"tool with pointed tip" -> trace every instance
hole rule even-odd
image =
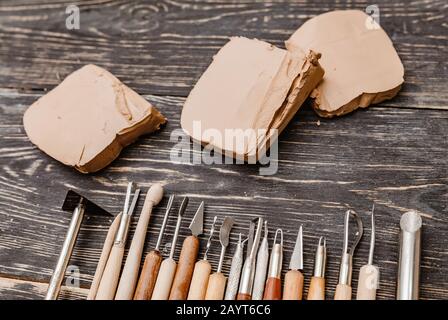
[[[325,300],[325,279],[326,257],[326,237],[320,237],[315,256],[315,261],[313,277],[311,279],[308,293],[307,300]]]
[[[256,257],[260,241],[263,225],[263,218],[260,217],[253,220],[250,225],[249,232],[249,237],[247,251],[247,256],[243,266],[239,288],[237,296],[237,300],[252,300],[252,292],[254,280],[255,269],[256,261]],[[257,225],[256,232],[255,229],[255,225]]]
[[[232,258],[231,266],[225,294],[225,300],[235,300],[238,291],[238,287],[242,268],[243,264],[243,258],[244,244],[247,240],[242,241],[242,236],[240,232],[239,236],[239,240],[237,244],[235,252]]]
[[[45,300],[56,300],[58,297],[61,285],[64,278],[67,266],[71,257],[72,253],[80,228],[84,215],[84,214],[111,215],[108,212],[81,195],[72,190],[68,190],[62,208],[63,211],[69,211],[73,213],[62,248],[55,268],[51,277],[45,298]]]
[[[367,264],[361,267],[359,274],[357,293],[356,300],[376,300],[376,292],[378,287],[379,281],[379,268],[373,264],[373,260],[375,241],[375,225],[374,208],[373,204],[371,215],[371,234],[369,256]]]
[[[334,298],[336,300],[351,300],[352,294],[351,282],[352,278],[352,265],[353,255],[358,244],[362,237],[363,231],[363,227],[361,219],[355,211],[351,210],[347,210],[345,214],[344,233],[344,242],[339,275],[339,279]],[[349,229],[350,215],[354,218],[357,224],[357,231],[355,234],[355,238],[354,242],[352,246],[349,251]]]
[[[217,220],[217,216],[215,216],[213,221],[208,240],[207,241],[206,249],[203,260],[196,262],[194,270],[188,295],[187,300],[204,300],[211,271],[211,265],[207,258],[215,228],[215,225]]]
[[[281,289],[281,277],[283,258],[283,233],[282,229],[277,229],[275,234],[274,243],[272,248],[269,266],[268,278],[266,283],[263,300],[279,300],[282,298]],[[278,237],[280,237],[280,241],[278,243]]]
[[[136,290],[133,299],[136,300],[149,300],[151,299],[155,284],[159,271],[162,258],[160,251],[160,247],[162,239],[169,215],[174,199],[174,195],[171,195],[169,198],[163,221],[160,229],[156,245],[154,250],[152,250],[146,255],[143,267],[141,271]]]
[[[258,251],[256,265],[253,293],[252,294],[252,300],[262,300],[265,287],[267,270],[269,261],[269,253],[268,236],[268,232],[267,221],[264,221],[264,228],[265,230],[263,240],[262,240]]]
[[[136,190],[132,199],[132,203],[130,204],[132,190],[134,186],[131,181],[128,185],[124,207],[124,209],[116,235],[115,234],[114,244],[111,250],[102,276],[100,282],[96,296],[96,300],[112,300],[114,299],[119,279],[126,241],[132,214],[134,210],[140,193],[140,189]]]
[[[210,275],[207,288],[205,299],[208,300],[222,300],[224,296],[225,292],[225,288],[227,279],[222,272],[222,268],[224,260],[226,249],[229,243],[229,235],[234,223],[234,219],[230,217],[225,217],[220,229],[219,237],[221,245],[221,250],[219,262],[218,267],[216,272]]]
[[[197,259],[199,248],[199,241],[198,237],[203,231],[204,202],[201,203],[189,227],[192,233],[193,234],[184,239],[178,265],[171,289],[169,299],[172,300],[185,300],[187,297],[191,281],[191,279],[195,263]]]
[[[174,233],[171,245],[169,257],[163,260],[160,267],[154,289],[152,293],[151,300],[167,300],[169,296],[172,284],[176,270],[177,264],[173,257],[174,257],[174,253],[183,215],[187,206],[189,200],[188,197],[184,197],[178,212],[178,216]]]
[[[304,276],[300,270],[303,270],[303,232],[301,224],[298,234],[293,253],[290,261],[289,270],[285,276],[284,285],[283,300],[302,300]]]

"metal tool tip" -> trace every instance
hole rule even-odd
[[[189,201],[189,198],[185,196],[183,199],[179,209],[179,213],[178,211],[179,216],[182,216],[184,213]]]
[[[192,232],[193,235],[197,236],[203,233],[203,226],[204,206],[204,201],[202,201],[195,214],[191,222],[189,227]]]
[[[277,238],[279,234],[280,236],[280,243],[283,247],[283,233],[282,229],[278,228],[275,233],[274,240],[274,244],[278,243],[277,242]]]
[[[325,236],[321,236],[319,239],[319,241],[318,245],[321,246],[326,247],[326,238]]]

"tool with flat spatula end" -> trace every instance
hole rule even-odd
[[[151,300],[167,300],[169,296],[174,277],[176,271],[177,265],[176,261],[174,259],[174,254],[181,224],[182,218],[186,208],[189,201],[189,197],[184,197],[178,212],[178,216],[174,233],[171,245],[169,257],[163,260],[160,266],[157,278],[152,295]]]
[[[140,191],[140,189],[137,189],[134,194],[131,205],[129,205],[133,188],[133,184],[131,181],[128,185],[124,207],[124,209],[116,235],[114,240],[114,244],[109,255],[98,289],[96,296],[96,300],[112,300],[114,299],[119,279],[124,252],[127,236],[129,229],[131,217],[136,205]]]
[[[376,292],[378,288],[379,280],[379,268],[373,264],[373,260],[375,241],[375,227],[374,204],[371,213],[371,234],[369,256],[368,260],[368,264],[361,267],[359,274],[357,293],[357,300],[376,300]]]
[[[325,300],[325,278],[326,256],[326,237],[320,237],[318,245],[315,256],[315,261],[313,277],[311,279],[308,293],[307,300]]]
[[[198,237],[203,231],[204,202],[201,203],[197,211],[190,224],[189,228],[193,234],[184,239],[178,265],[171,289],[169,300],[184,300],[187,298],[195,263],[197,259],[199,248],[199,241]]]
[[[289,268],[290,270],[286,273],[284,283],[283,300],[302,300],[303,290],[304,276],[300,270],[303,270],[303,235],[302,226],[301,224],[298,234],[293,253],[291,257]]]
[[[192,278],[188,295],[187,300],[204,300],[211,271],[211,265],[207,258],[209,250],[211,246],[211,242],[215,228],[215,225],[217,220],[217,216],[215,216],[213,221],[208,240],[207,241],[206,249],[203,260],[196,262]]]
[[[159,271],[162,258],[160,251],[160,247],[162,239],[167,222],[168,218],[174,199],[174,195],[171,195],[169,198],[167,207],[161,227],[159,233],[156,245],[154,250],[152,250],[146,255],[143,267],[141,271],[136,290],[134,296],[134,300],[149,300],[151,299],[154,288]]]
[[[211,274],[208,283],[205,299],[208,300],[221,300],[224,298],[226,282],[227,280],[222,272],[222,268],[224,260],[226,249],[229,243],[229,235],[234,223],[234,219],[230,217],[225,217],[220,229],[219,237],[221,245],[221,250],[219,262],[217,272]]]
[[[265,230],[263,239],[258,250],[255,275],[254,282],[254,286],[252,296],[252,300],[262,300],[265,287],[267,270],[269,261],[269,252],[268,237],[268,233],[267,220],[264,223],[264,228]]]
[[[155,184],[150,187],[147,193],[143,207],[132,240],[127,256],[126,261],[121,274],[120,280],[115,297],[116,300],[132,300],[137,282],[138,276],[146,234],[153,207],[157,205],[161,200],[163,196],[163,187],[159,184]]]
[[[279,300],[282,298],[281,291],[281,277],[283,258],[283,234],[282,229],[277,229],[275,234],[274,243],[273,245],[269,263],[269,267],[268,278],[266,282],[263,299],[266,300]],[[280,240],[278,241],[278,237]]]
[[[244,244],[247,240],[242,241],[242,236],[240,232],[239,239],[235,252],[232,258],[231,266],[225,295],[225,300],[234,300],[236,297],[238,291],[238,287],[240,279],[241,272],[243,264],[243,258]]]

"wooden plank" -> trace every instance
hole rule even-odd
[[[353,8],[363,10],[372,3],[368,1],[355,1],[334,3],[330,1],[236,1],[225,0],[215,1],[159,1],[155,2],[119,1],[100,1],[80,2],[81,16],[81,30],[67,30],[65,24],[67,3],[63,1],[32,2],[3,1],[0,5],[0,83],[2,87],[47,90],[58,84],[64,77],[84,64],[93,63],[105,67],[141,94],[186,96],[207,66],[218,49],[227,41],[228,37],[238,35],[262,39],[283,47],[283,42],[307,19],[329,10]],[[383,0],[374,2],[380,7],[380,23],[392,39],[405,66],[405,84],[401,93],[388,106],[413,108],[448,109],[447,74],[444,56],[439,53],[446,49],[447,38],[445,1],[419,1],[398,3],[394,1]]]
[[[201,199],[206,201],[205,231],[209,230],[214,215],[235,217],[236,221],[224,267],[225,273],[229,270],[230,260],[239,232],[246,233],[249,220],[257,215],[265,216],[269,221],[271,244],[275,228],[283,228],[285,233],[285,270],[288,263],[300,223],[304,225],[305,266],[306,287],[312,274],[314,252],[319,236],[326,235],[328,244],[327,295],[331,297],[337,281],[340,253],[342,249],[343,213],[349,207],[359,211],[366,224],[365,236],[354,258],[354,287],[360,266],[367,262],[369,236],[368,212],[374,201],[377,215],[377,239],[375,261],[381,268],[381,285],[378,296],[382,299],[394,299],[396,278],[399,223],[400,214],[413,208],[424,215],[421,293],[423,299],[448,299],[448,285],[445,278],[448,267],[447,251],[448,213],[446,204],[448,195],[447,128],[448,113],[439,111],[372,107],[335,120],[319,119],[306,105],[293,119],[279,139],[279,170],[274,176],[260,176],[258,165],[188,165],[170,162],[170,151],[176,143],[169,140],[172,131],[179,128],[180,109],[185,98],[175,97],[144,96],[154,103],[169,120],[167,127],[157,134],[143,138],[124,150],[121,156],[108,168],[97,174],[83,175],[58,163],[34,147],[27,139],[21,121],[24,109],[42,94],[35,93],[25,94],[3,89],[0,93],[0,276],[42,283],[48,282],[68,226],[70,215],[59,210],[67,188],[75,188],[115,214],[121,209],[127,180],[135,181],[146,190],[153,182],[163,183],[167,194],[175,193],[178,197],[163,242],[163,254],[167,254],[175,222],[175,214],[182,195],[188,195],[191,199],[182,228],[178,249],[188,232],[188,223]],[[80,268],[82,289],[89,287],[111,218],[89,216],[84,223],[70,264]],[[166,203],[166,197],[155,210],[149,227],[146,251],[154,246]],[[220,246],[215,236],[210,255],[212,266],[216,268]],[[6,297],[27,297],[16,292],[7,291]],[[201,239],[204,248],[206,236]],[[140,200],[137,212],[142,209]]]

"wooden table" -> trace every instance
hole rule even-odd
[[[180,241],[188,232],[188,223],[201,199],[206,202],[205,231],[209,230],[213,217],[229,215],[237,219],[224,267],[226,274],[239,232],[246,233],[249,220],[258,215],[268,218],[271,244],[275,228],[283,228],[285,235],[284,266],[286,270],[300,223],[304,228],[305,272],[307,288],[312,271],[315,250],[319,236],[326,235],[328,244],[327,297],[331,299],[337,281],[340,255],[342,250],[343,214],[347,208],[353,208],[362,215],[365,225],[365,235],[354,258],[354,288],[360,266],[367,262],[370,235],[369,210],[375,202],[377,218],[377,238],[375,260],[381,270],[379,299],[393,299],[395,295],[398,252],[399,219],[402,213],[414,208],[424,216],[424,225],[421,271],[421,299],[448,299],[448,162],[447,23],[445,1],[415,1],[411,3],[391,1],[376,1],[380,9],[380,23],[392,39],[405,67],[405,83],[399,95],[392,100],[337,119],[322,119],[315,115],[308,104],[301,109],[280,137],[279,148],[279,171],[273,176],[259,176],[257,165],[187,165],[171,163],[169,155],[175,142],[170,141],[170,133],[179,127],[180,112],[185,98],[216,52],[230,36],[239,35],[258,38],[280,46],[307,19],[329,10],[355,8],[363,10],[370,1],[355,1],[348,5],[326,1],[269,2],[253,1],[89,1],[81,5],[80,30],[66,30],[66,1],[25,1],[7,0],[0,3],[0,299],[42,299],[63,241],[71,215],[60,210],[67,189],[75,188],[115,214],[121,209],[127,181],[134,180],[145,190],[153,183],[163,183],[167,193],[178,195],[174,211],[178,208],[181,196],[188,195],[191,201],[182,227]],[[144,137],[128,148],[106,169],[93,175],[83,175],[56,162],[32,145],[24,132],[21,117],[28,106],[55,86],[71,72],[88,63],[96,64],[107,69],[158,107],[170,122],[160,133]],[[84,221],[70,264],[78,267],[80,272],[80,288],[64,287],[61,298],[83,298],[87,293],[111,218],[91,217]],[[154,213],[148,232],[146,251],[154,246],[167,200],[166,196]],[[214,237],[210,256],[213,267],[217,266],[220,242]],[[175,222],[173,211],[163,241],[164,245],[170,242]],[[204,247],[206,235],[201,240]]]

